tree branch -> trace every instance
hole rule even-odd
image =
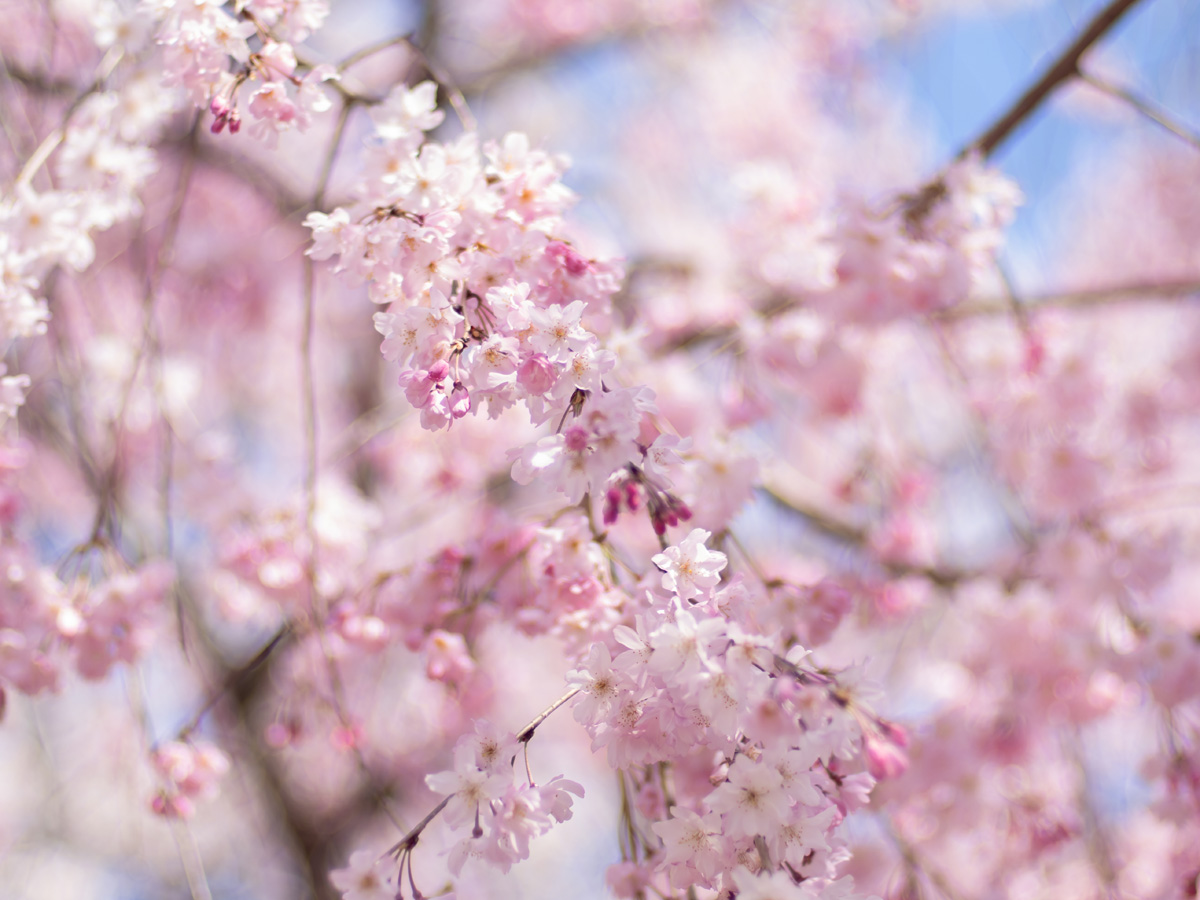
[[[990,128],[959,151],[956,158],[961,159],[976,151],[983,157],[989,156],[1019,128],[1062,83],[1079,74],[1078,62],[1086,51],[1112,28],[1140,0],[1113,0],[1101,11],[1051,65],[1035,83],[1030,86]]]

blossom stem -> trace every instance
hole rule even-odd
[[[519,742],[527,742],[532,739],[535,731],[548,717],[578,694],[582,689],[577,687],[568,691],[536,717],[515,736]]]

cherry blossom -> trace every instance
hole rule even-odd
[[[1165,27],[1156,5],[1110,0],[1090,19],[1028,44],[1048,62],[962,147],[944,147],[907,97],[900,46],[918,31],[936,48],[966,0],[885,4],[443,0],[396,12],[408,25],[316,0],[16,2],[5,8],[0,275],[0,764],[19,766],[0,803],[0,882],[71,894],[72,872],[102,890],[404,898],[572,891],[601,858],[614,896],[663,899],[1192,897],[1200,870],[1200,622],[1194,598],[1200,359],[1199,165],[1180,99],[1136,48],[1112,69],[1118,24],[1135,6],[1153,34]],[[1030,179],[1028,154],[1008,153],[1059,100],[1060,121],[1090,152]]]

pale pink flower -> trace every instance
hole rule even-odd
[[[725,827],[729,832],[752,837],[756,835],[770,835],[780,828],[789,815],[789,800],[783,785],[783,776],[774,768],[754,762],[740,754],[729,769],[728,780],[714,791],[706,801],[710,809],[723,815]]]
[[[688,600],[699,596],[716,587],[720,580],[719,573],[725,568],[727,561],[725,554],[707,549],[704,542],[711,536],[710,532],[695,528],[679,545],[670,547],[662,553],[655,555],[651,560],[663,571],[662,582],[663,588],[674,593],[682,600]]]
[[[444,812],[445,821],[454,828],[472,821],[481,805],[500,798],[512,782],[511,774],[493,773],[479,769],[476,764],[476,749],[469,744],[460,741],[455,750],[454,759],[455,769],[425,776],[426,785],[434,792],[452,796]]]
[[[369,851],[357,851],[350,856],[347,867],[331,871],[329,875],[330,881],[336,889],[342,893],[343,900],[395,900],[395,890],[387,870],[392,865],[386,857],[381,859]]]
[[[689,874],[692,870],[710,883],[725,866],[722,842],[723,833],[721,817],[717,812],[712,812],[702,816],[688,809],[675,807],[673,818],[651,824],[652,830],[662,839],[666,853],[662,865],[672,868],[671,876],[672,884],[677,887],[687,886],[695,877]]]

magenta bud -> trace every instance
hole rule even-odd
[[[628,508],[631,512],[635,512],[641,507],[641,495],[637,483],[630,481],[625,484],[625,502]]]
[[[587,430],[579,426],[573,426],[566,431],[565,438],[566,448],[573,453],[579,453],[585,450],[588,444],[588,434]]]

